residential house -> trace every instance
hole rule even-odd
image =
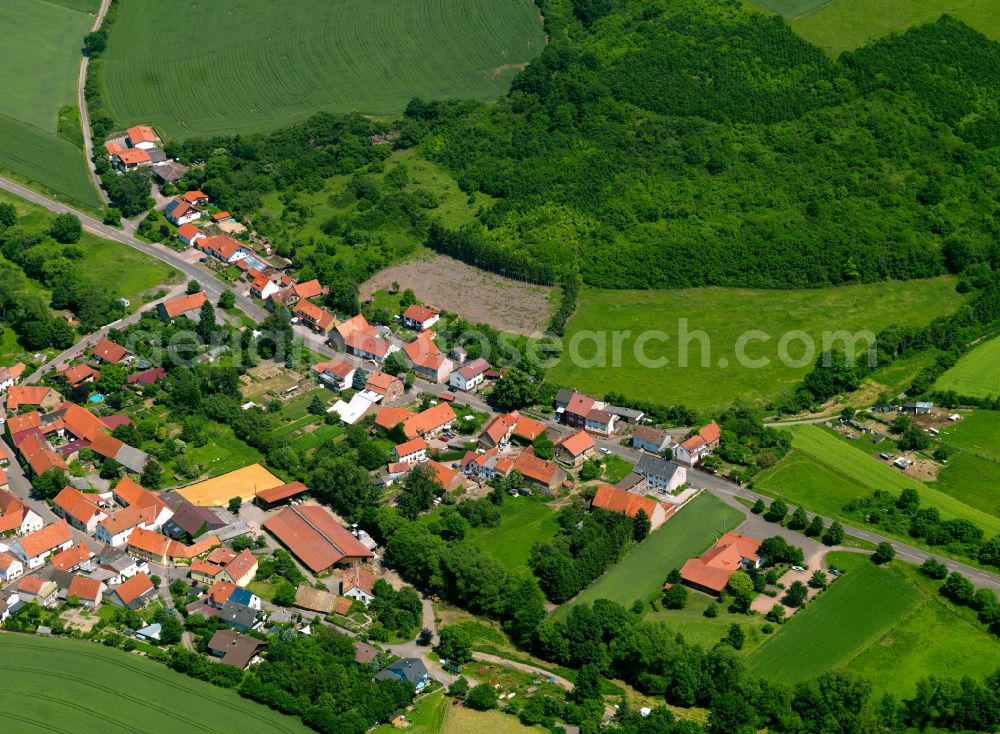
[[[38,575],[23,577],[17,588],[19,600],[28,605],[34,601],[43,607],[55,606],[59,589],[57,584]]]
[[[21,561],[9,552],[0,552],[0,583],[6,584],[23,575],[23,565]]]
[[[231,627],[239,630],[243,632],[248,632],[258,626],[257,617],[258,612],[252,608],[235,603],[231,596],[219,612],[218,617],[221,621]]]
[[[650,521],[650,529],[655,530],[662,526],[675,510],[674,505],[665,506],[650,498],[602,484],[598,489],[591,503],[591,508],[598,508],[635,518],[641,509]]]
[[[330,572],[335,565],[349,566],[371,558],[374,554],[336,521],[332,514],[325,507],[310,505],[291,505],[266,520],[262,525],[273,535],[294,555],[315,574]]]
[[[332,314],[317,306],[307,301],[299,301],[292,309],[293,315],[298,318],[309,328],[316,333],[327,334],[334,326],[336,320]]]
[[[12,492],[5,488],[0,491],[0,535],[12,534],[17,535],[23,535],[41,530],[44,525],[42,518],[18,499]]]
[[[350,388],[354,381],[354,374],[358,371],[354,365],[341,359],[335,359],[328,362],[322,362],[313,366],[313,372],[320,381],[338,391]]]
[[[376,416],[374,425],[376,429],[384,433],[391,430],[414,416],[408,409],[402,407],[388,406],[381,409]]]
[[[345,340],[346,352],[360,358],[370,360],[381,365],[389,354],[399,351],[398,347],[386,339],[361,331],[354,331]]]
[[[199,291],[198,293],[181,296],[162,302],[157,305],[158,314],[163,321],[169,322],[182,316],[186,316],[190,317],[197,313],[203,304],[208,300],[206,295]]]
[[[746,567],[759,568],[762,562],[759,552],[760,542],[738,533],[731,532],[723,535],[713,547],[699,558],[688,560],[682,567],[680,571],[681,578],[686,585],[709,594],[717,595],[724,590],[732,573]]]
[[[496,449],[489,449],[482,452],[468,451],[461,461],[460,465],[466,475],[478,478],[482,481],[506,478],[514,468],[514,459],[508,456],[500,456]]]
[[[517,470],[523,476],[526,488],[537,489],[546,494],[554,494],[555,490],[567,479],[566,473],[556,465],[540,458],[535,455],[533,449],[529,447],[520,453],[515,460],[513,468]]]
[[[459,488],[462,484],[462,475],[439,462],[431,459],[426,462],[425,466],[434,472],[434,477],[437,482],[446,492],[450,492]]]
[[[440,320],[440,313],[424,306],[413,304],[408,307],[403,313],[402,317],[404,325],[409,328],[419,331],[424,331],[431,328]]]
[[[168,161],[154,166],[153,175],[161,184],[173,183],[183,178],[189,168],[176,161]]]
[[[282,299],[286,306],[291,306],[302,300],[308,300],[322,295],[327,292],[327,289],[323,288],[318,280],[314,279],[303,283],[295,283],[289,286]]]
[[[243,587],[237,587],[230,593],[228,601],[251,609],[257,611],[261,611],[262,607],[262,602],[261,598],[248,589]]]
[[[580,430],[554,443],[553,451],[555,459],[560,463],[572,467],[577,467],[593,454],[596,448],[595,440],[584,430]]]
[[[396,461],[411,464],[423,462],[427,460],[427,442],[422,438],[417,438],[398,445],[393,448],[393,455]]]
[[[453,362],[444,355],[434,342],[432,332],[424,331],[413,341],[403,346],[403,350],[415,374],[421,378],[436,383],[441,383],[447,380],[454,368]]]
[[[0,393],[4,392],[9,388],[15,385],[25,370],[25,366],[22,362],[9,367],[0,367]]]
[[[8,387],[6,407],[8,414],[19,412],[22,406],[36,406],[43,412],[49,411],[63,402],[62,396],[57,392],[49,387],[26,385]]]
[[[403,380],[397,377],[381,371],[375,370],[370,373],[365,388],[367,390],[383,396],[384,401],[393,400],[403,395],[405,388]]]
[[[602,409],[616,416],[619,421],[629,424],[636,425],[645,417],[645,413],[639,410],[607,404]]]
[[[152,165],[152,159],[147,151],[137,148],[130,148],[112,152],[110,157],[113,165],[120,171],[124,173],[138,169],[138,168]]]
[[[232,265],[253,253],[253,248],[225,234],[201,238],[194,244],[195,248],[211,256],[224,263]]]
[[[429,679],[428,671],[422,660],[418,658],[402,658],[390,664],[376,675],[375,680],[382,681],[409,682],[414,685],[418,692],[425,687]]]
[[[92,563],[93,554],[85,541],[81,541],[73,546],[50,557],[50,565],[57,570],[67,572],[75,571],[85,566],[92,569],[96,564]]]
[[[557,414],[562,422],[574,428],[585,429],[587,416],[592,409],[603,407],[603,404],[599,404],[593,398],[579,393],[561,390],[556,394]],[[565,406],[559,405],[565,398]]]
[[[586,431],[607,437],[612,435],[615,430],[615,426],[618,416],[607,411],[593,408],[587,413],[585,420],[585,429]]]
[[[157,144],[160,140],[152,126],[140,125],[129,127],[126,131],[125,141],[130,148],[136,148],[145,150],[149,150],[157,147]]]
[[[340,595],[361,601],[367,606],[374,600],[374,589],[375,577],[373,573],[360,567],[355,567],[344,571],[340,585]]]
[[[193,206],[201,206],[209,202],[209,196],[200,190],[191,190],[184,193],[181,197],[182,200]]]
[[[679,488],[687,482],[686,469],[661,457],[644,453],[636,464],[633,471],[645,478],[647,489],[670,493]]]
[[[454,370],[449,377],[449,385],[454,388],[465,391],[473,391],[483,383],[486,372],[491,369],[491,365],[484,359],[478,358]]]
[[[75,596],[84,606],[92,608],[98,606],[102,598],[106,588],[105,584],[98,580],[77,575],[74,575],[67,591],[68,596]]]
[[[126,548],[114,548],[105,543],[98,555],[99,569],[109,572],[108,583],[118,583],[122,580],[133,576],[140,572],[139,562],[126,552]]]
[[[258,562],[256,558],[250,550],[243,550],[237,554],[234,558],[225,565],[218,577],[220,580],[229,581],[237,586],[245,586],[251,582],[255,576],[258,569]]]
[[[230,582],[221,580],[215,582],[209,591],[206,600],[209,605],[217,609],[222,609],[225,604],[231,595],[238,587]]]
[[[692,466],[703,460],[719,444],[721,437],[721,430],[714,420],[708,424],[704,426],[694,435],[674,447],[674,458],[681,463]]]
[[[157,593],[149,576],[144,573],[138,573],[117,586],[110,589],[107,594],[108,600],[112,605],[125,607],[134,611],[143,607],[156,597]]]
[[[53,512],[74,527],[89,534],[94,534],[98,524],[108,516],[95,502],[96,495],[86,495],[73,487],[65,486],[53,499]]]
[[[202,214],[197,208],[182,199],[174,198],[166,206],[164,212],[168,221],[177,226],[189,224],[201,218]]]
[[[373,326],[368,323],[366,319],[362,314],[359,314],[337,325],[334,330],[330,335],[330,340],[334,346],[342,351],[347,351],[347,339],[355,334],[365,334],[373,337],[378,335],[378,331]]]
[[[136,527],[131,532],[126,542],[126,547],[130,555],[138,559],[164,566],[167,566],[170,555],[171,544],[176,542],[159,533],[140,527]]]
[[[169,505],[173,511],[173,515],[163,525],[163,529],[166,534],[175,539],[184,537],[197,538],[207,532],[222,529],[227,523],[210,508],[197,506],[187,500],[178,493],[171,492],[160,495]]]
[[[442,402],[406,419],[403,423],[403,431],[407,438],[411,439],[420,436],[427,438],[433,437],[450,428],[456,418],[454,411],[447,402]]]
[[[216,631],[208,644],[208,650],[212,656],[219,658],[223,664],[230,665],[242,670],[247,668],[255,659],[259,660],[259,652],[267,647],[267,643],[256,638],[222,629]]]
[[[544,424],[521,415],[514,426],[511,436],[525,443],[532,443],[546,432],[547,428]]]
[[[166,376],[166,369],[162,367],[158,367],[136,373],[129,374],[126,379],[128,385],[134,386],[136,385],[143,387],[164,380]]]
[[[101,374],[88,364],[77,364],[57,371],[57,375],[65,380],[67,384],[70,388],[75,388],[83,384],[94,382]]]
[[[479,447],[485,450],[499,447],[509,442],[520,416],[519,412],[515,411],[509,414],[500,414],[493,417],[484,428],[478,438]]]
[[[359,665],[367,665],[373,661],[378,655],[378,649],[366,643],[358,641],[354,641],[355,653],[355,663]]]
[[[262,300],[266,300],[276,293],[280,290],[277,284],[272,280],[263,274],[258,274],[253,279],[250,286],[250,294],[253,296]]]
[[[17,449],[28,466],[32,476],[39,476],[51,469],[60,469],[68,472],[69,467],[65,460],[48,445],[44,438],[37,435],[28,435],[21,442],[16,444]]]
[[[666,449],[670,444],[670,436],[667,431],[649,426],[641,425],[635,428],[631,441],[633,448],[657,454],[663,454]]]
[[[125,546],[136,527],[150,530],[155,521],[155,516],[149,508],[131,506],[123,509],[99,522],[94,534],[97,539],[113,547]]]
[[[192,224],[183,224],[178,228],[177,233],[178,239],[187,246],[194,246],[197,241],[207,236],[202,230]]]
[[[147,508],[152,519],[149,526],[153,529],[159,529],[170,519],[174,512],[164,501],[161,495],[150,491],[144,488],[129,477],[125,475],[112,490],[114,500],[124,507],[132,507]]]
[[[36,531],[23,535],[14,540],[9,549],[29,570],[41,567],[50,555],[67,549],[72,546],[72,535],[69,525],[64,521],[59,521]]]

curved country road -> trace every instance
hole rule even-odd
[[[90,57],[84,55],[81,61],[78,77],[77,90],[77,101],[84,141],[86,163],[92,182],[105,205],[109,203],[107,195],[103,189],[93,161],[93,143],[88,112],[85,99],[85,86]],[[112,0],[102,0],[101,4],[91,31],[95,32],[101,27]]]

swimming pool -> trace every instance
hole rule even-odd
[[[88,402],[93,403],[99,403],[104,401],[105,396],[100,394],[94,394],[89,396]]]

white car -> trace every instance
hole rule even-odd
[[[611,453],[610,449],[603,447],[602,447],[598,449],[602,454],[606,455],[610,455]]]
[[[800,572],[807,570],[803,567],[797,565],[792,567],[792,570]]]

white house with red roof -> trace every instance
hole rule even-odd
[[[127,129],[125,139],[130,148],[134,148],[146,150],[155,148],[160,139],[152,127],[145,125],[137,125]]]
[[[485,359],[477,358],[460,367],[452,372],[449,378],[449,385],[454,388],[465,391],[471,391],[477,388],[484,382],[486,372],[490,370],[491,366]]]
[[[188,223],[178,227],[177,234],[179,240],[187,246],[194,246],[197,241],[208,236],[200,229],[192,224]]]
[[[266,300],[274,294],[278,293],[280,289],[278,285],[264,274],[258,273],[251,282],[250,291],[251,295],[262,300]]]
[[[448,378],[454,367],[453,362],[445,356],[435,343],[431,332],[424,331],[413,341],[403,346],[403,350],[415,374],[421,378],[436,383],[442,383]]]
[[[253,253],[253,248],[227,235],[223,234],[199,239],[194,245],[195,248],[206,253],[227,264],[233,264]]]
[[[202,214],[197,208],[185,201],[179,198],[173,198],[167,205],[164,211],[166,218],[175,225],[181,225],[188,224],[201,218]]]
[[[355,366],[343,360],[337,359],[317,364],[312,367],[313,372],[320,381],[338,391],[351,387],[356,371]]]
[[[7,583],[23,575],[23,565],[21,561],[12,554],[8,552],[0,552],[0,582]]]
[[[698,432],[681,443],[674,447],[674,457],[677,461],[690,466],[694,465],[701,461],[719,444],[721,437],[721,429],[714,420],[702,427]]]
[[[120,171],[125,172],[135,170],[141,167],[152,165],[152,159],[146,150],[138,148],[130,148],[111,152],[110,156],[112,164]]]
[[[50,555],[67,549],[72,546],[72,535],[69,525],[64,521],[59,521],[36,531],[17,538],[10,546],[9,550],[16,557],[29,569],[34,569],[42,566]]]
[[[414,304],[409,306],[403,313],[402,318],[405,326],[418,331],[423,331],[428,329],[435,325],[440,319],[440,313],[427,307]]]
[[[98,523],[108,516],[95,502],[96,495],[86,495],[72,487],[66,486],[53,499],[53,512],[68,522],[74,527],[92,535],[96,530]]]
[[[200,206],[209,203],[209,196],[200,190],[190,190],[181,195],[182,200],[193,206]]]
[[[395,461],[410,464],[425,462],[427,458],[426,454],[428,447],[426,441],[422,438],[417,438],[398,445],[393,448],[393,454]]]

